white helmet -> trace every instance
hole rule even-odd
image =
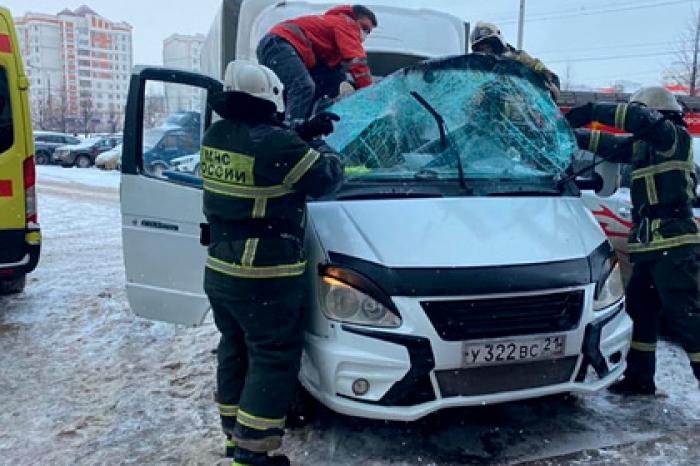
[[[236,91],[246,93],[253,96],[270,102],[274,104],[278,112],[284,112],[285,108],[283,96],[284,86],[278,77],[272,70],[265,66],[246,60],[234,60],[229,63],[226,69],[224,79],[224,91]]]
[[[650,86],[648,87],[643,87],[631,96],[630,103],[635,102],[643,104],[658,111],[665,111],[682,113],[682,108],[672,93],[663,87],[659,86]]]
[[[472,48],[477,44],[486,40],[493,39],[497,40],[505,50],[507,45],[500,31],[495,24],[479,21],[476,24],[470,36],[470,40]]]

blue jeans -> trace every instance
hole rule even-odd
[[[291,121],[308,119],[312,110],[316,89],[315,83],[301,58],[294,47],[284,39],[273,34],[266,34],[258,45],[256,52],[259,63],[269,68],[275,72],[284,85],[286,94],[286,120]]]

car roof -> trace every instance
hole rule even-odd
[[[32,133],[35,135],[48,135],[63,136],[76,137],[69,134],[65,133],[51,131],[47,131],[39,130]]]

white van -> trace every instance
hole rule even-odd
[[[307,237],[309,295],[304,352],[299,380],[313,396],[334,411],[360,417],[411,421],[443,408],[503,402],[568,392],[593,393],[613,383],[624,371],[632,327],[625,310],[621,278],[612,247],[584,203],[576,183],[566,175],[576,146],[572,132],[537,76],[517,62],[481,55],[460,55],[412,65],[330,107],[343,118],[328,142],[343,154],[346,182],[338,194],[309,203]],[[203,222],[201,179],[179,172],[164,172],[165,179],[153,178],[143,167],[143,121],[148,112],[147,89],[157,83],[200,88],[202,95],[222,89],[214,78],[182,71],[138,67],[131,80],[125,129],[121,191],[128,300],[133,310],[143,317],[188,325],[200,324],[210,308],[202,287],[206,250],[198,244],[199,224]],[[201,118],[206,129],[213,118],[208,109]],[[605,179],[605,188],[617,180]]]

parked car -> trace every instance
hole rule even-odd
[[[76,145],[61,146],[55,150],[52,159],[55,163],[58,163],[65,167],[76,166],[80,168],[86,168],[93,165],[97,156],[102,153],[115,147],[121,140],[117,137],[93,137],[87,139]]]
[[[181,111],[170,114],[166,119],[164,125],[165,126],[178,126],[184,129],[192,129],[198,131],[200,130],[201,120],[199,112],[191,111]]]
[[[187,155],[175,158],[171,161],[172,169],[178,172],[191,174],[197,177],[201,177],[200,160],[200,153],[198,152],[196,153]]]
[[[109,150],[98,155],[95,161],[95,166],[98,168],[110,170],[119,169],[121,162],[122,144],[120,143],[113,148]]]
[[[143,142],[143,166],[146,173],[159,178],[163,178],[163,172],[172,168],[172,161],[177,158],[187,154],[192,154],[199,150],[200,139],[199,136],[199,130],[195,133],[185,130],[178,126],[163,126],[165,127],[152,128],[144,131]]]
[[[53,154],[57,148],[67,145],[75,145],[79,144],[83,141],[76,137],[59,132],[41,131],[34,132],[35,158],[37,164],[42,165],[51,163]]]

